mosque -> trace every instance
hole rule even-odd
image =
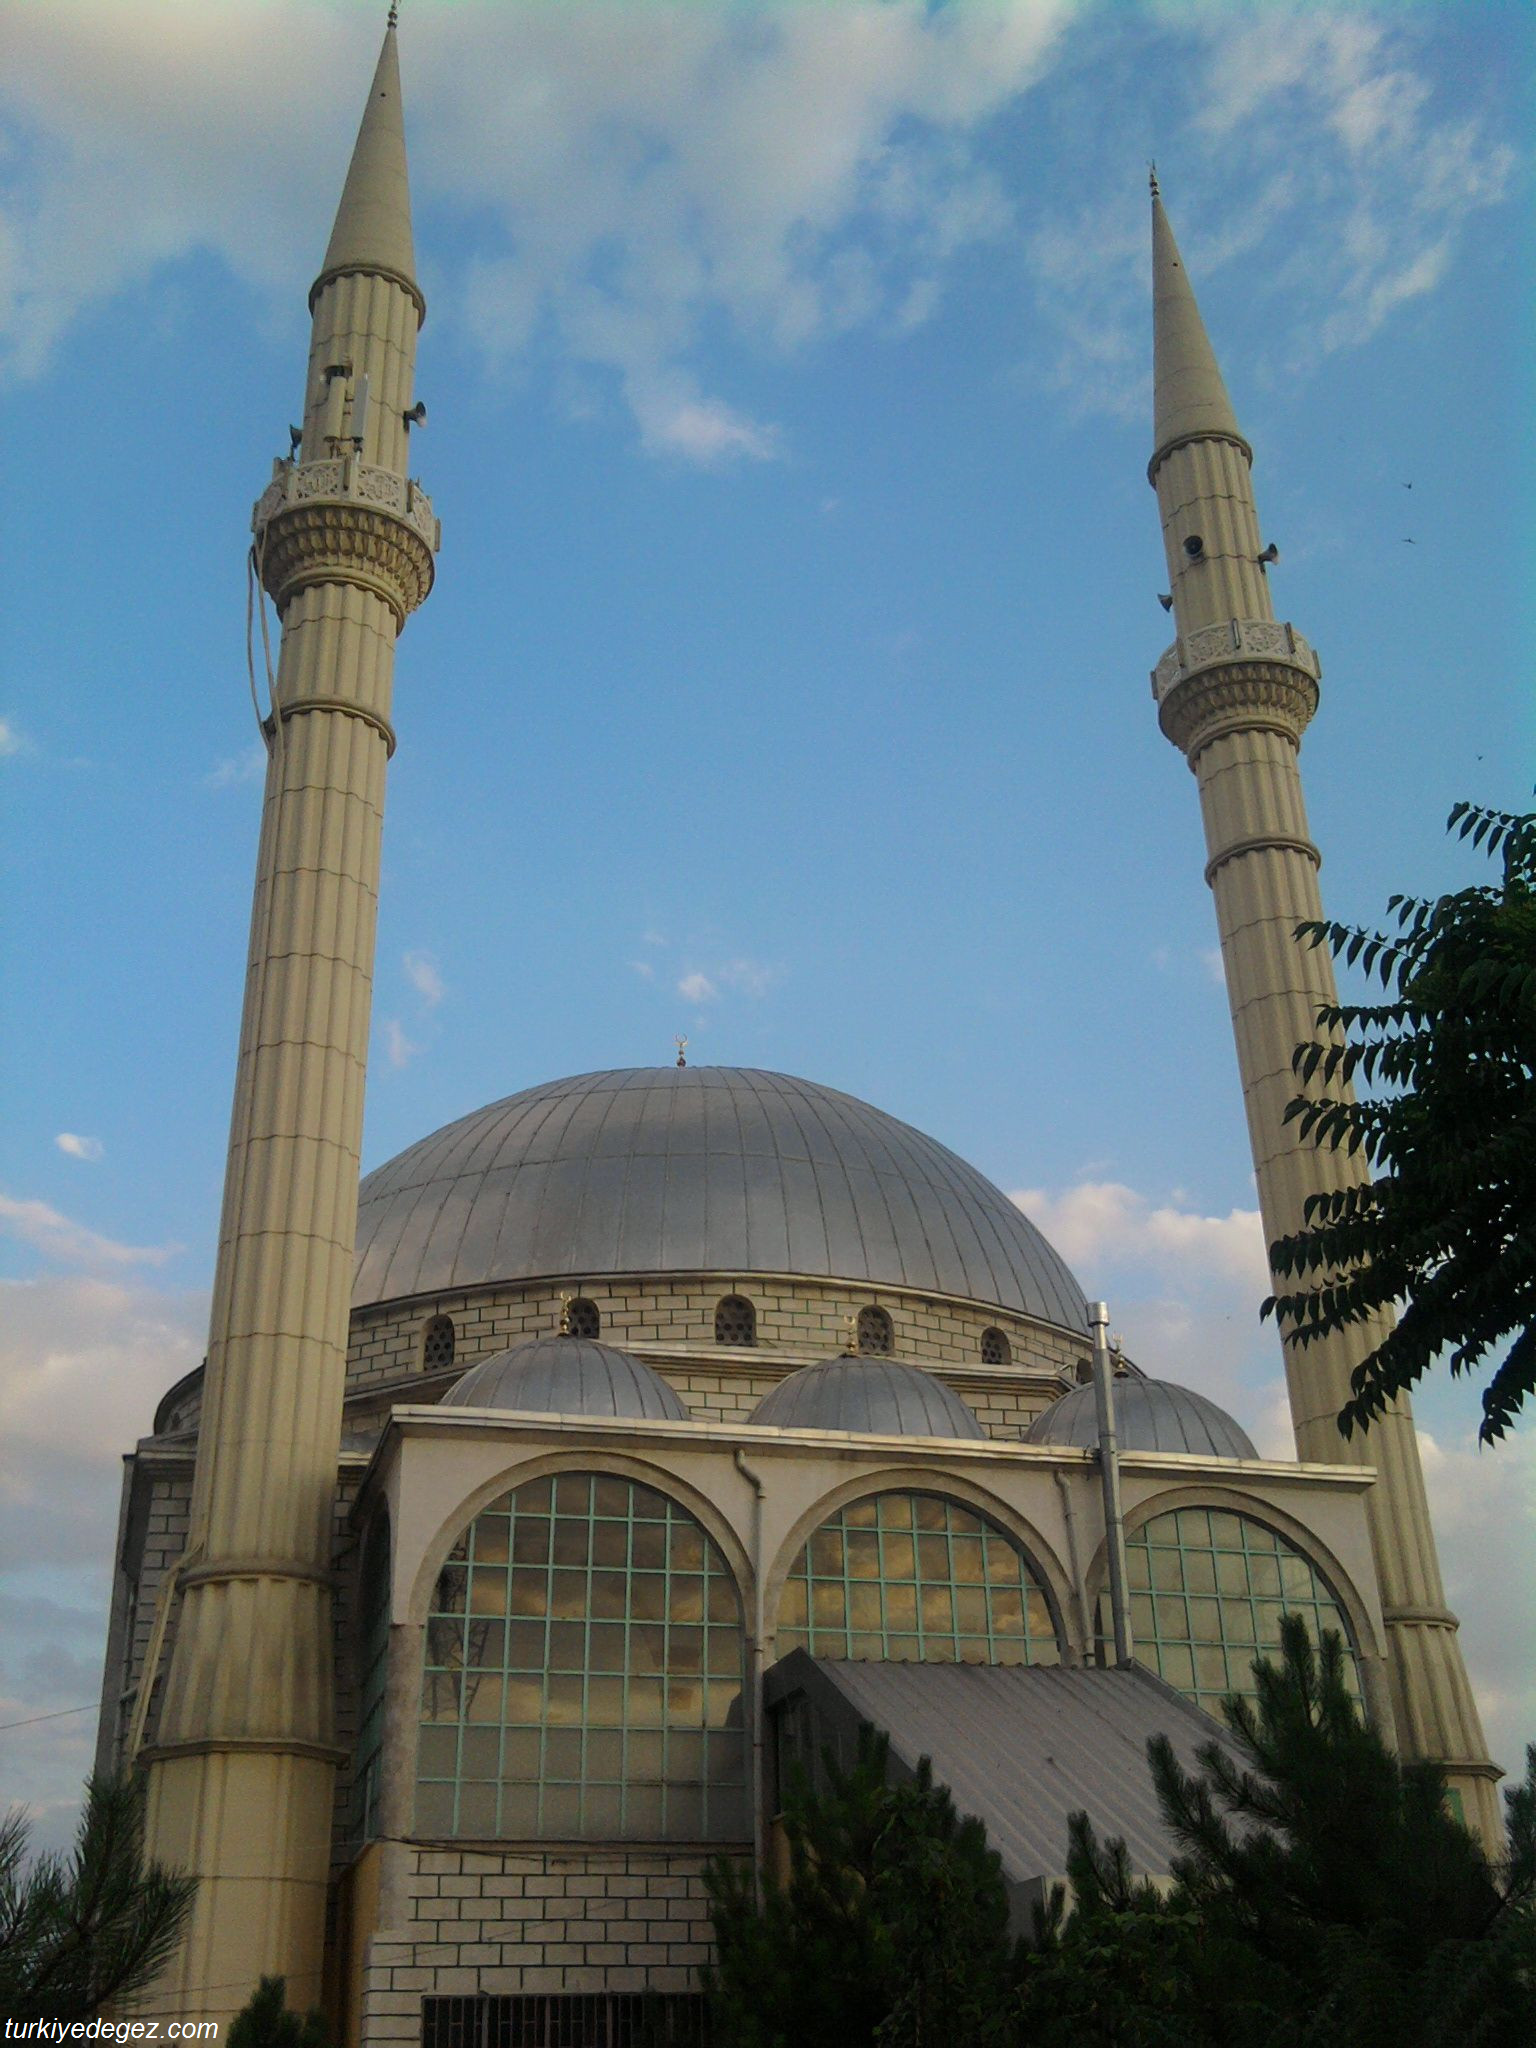
[[[432,586],[439,521],[408,463],[415,344],[426,306],[415,276],[395,28],[390,22],[317,283],[302,432],[255,507],[253,560],[282,622],[208,1360],[168,1392],[126,1466],[99,1759],[145,1771],[152,1852],[201,1878],[191,1933],[149,2004],[168,2017],[232,2014],[265,1972],[283,1974],[296,2007],[323,2002],[339,2040],[452,2048],[623,2048],[659,2022],[668,2041],[702,2043],[709,1858],[771,1859],[783,1771],[877,1722],[904,1770],[924,1754],[1000,1850],[1019,1911],[1062,1870],[1068,1813],[1082,1806],[1149,1871],[1168,1867],[1143,1756],[1156,1730],[1188,1757],[1290,1611],[1344,1635],[1364,1708],[1405,1753],[1439,1759],[1470,1820],[1492,1833],[1495,1782],[1444,1598],[1407,1407],[1346,1445],[1332,1424],[1368,1329],[1287,1360],[1300,1463],[1267,1461],[1212,1402],[1107,1360],[1102,1312],[1018,1208],[944,1145],[845,1093],[773,1072],[682,1065],[601,1072],[527,1088],[461,1118],[357,1182],[395,638]],[[1296,1227],[1305,1195],[1352,1165],[1299,1148],[1285,1119],[1291,1052],[1332,990],[1328,963],[1292,935],[1319,907],[1296,754],[1319,695],[1316,655],[1272,610],[1244,441],[1154,185],[1155,454],[1176,639],[1152,672],[1157,719],[1196,773],[1266,1235]]]

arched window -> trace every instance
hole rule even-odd
[[[720,1551],[693,1516],[662,1493],[623,1477],[582,1471],[534,1480],[498,1498],[468,1526],[439,1573],[427,1627],[416,1821],[422,1835],[478,1839],[741,1840],[748,1831],[743,1703],[745,1638],[739,1593]]]
[[[1058,1664],[1060,1644],[1045,1590],[1031,1562],[1013,1540],[971,1508],[937,1495],[887,1492],[846,1505],[813,1534],[788,1575],[779,1607],[777,1654],[802,1646],[816,1656],[850,1660],[1004,1664]]]
[[[388,1517],[381,1509],[370,1522],[363,1543],[358,1582],[357,1636],[358,1648],[358,1728],[353,1799],[353,1830],[356,1840],[370,1840],[378,1834],[378,1814],[390,1615],[390,1532]]]
[[[422,1367],[424,1371],[442,1370],[452,1366],[455,1356],[455,1326],[450,1316],[436,1315],[429,1319],[423,1328],[422,1345]]]
[[[883,1308],[868,1306],[860,1311],[857,1320],[857,1335],[859,1350],[864,1355],[889,1355],[893,1348],[893,1327],[891,1317]]]
[[[1005,1332],[992,1326],[983,1332],[980,1343],[980,1359],[983,1364],[995,1366],[1005,1366],[1011,1363],[1011,1346]]]
[[[755,1309],[751,1301],[741,1295],[728,1295],[720,1300],[715,1311],[715,1342],[722,1345],[754,1346],[756,1342],[756,1318]]]
[[[584,1297],[578,1297],[567,1302],[565,1310],[564,1326],[570,1336],[596,1340],[601,1334],[601,1315],[594,1301]]]
[[[1251,1667],[1259,1656],[1278,1660],[1281,1616],[1300,1613],[1315,1641],[1325,1629],[1339,1633],[1350,1653],[1346,1661],[1351,1690],[1360,1695],[1351,1633],[1341,1606],[1307,1557],[1271,1528],[1249,1517],[1226,1511],[1183,1508],[1153,1518],[1127,1538],[1127,1572],[1131,1594],[1131,1626],[1136,1656],[1213,1715],[1226,1695],[1257,1696]],[[1100,1633],[1107,1631],[1107,1602],[1100,1600]]]

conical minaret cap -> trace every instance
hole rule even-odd
[[[312,305],[321,287],[337,274],[362,271],[390,275],[407,285],[422,304],[415,276],[411,212],[396,31],[392,21],[385,35],[321,272],[310,295]]]
[[[1152,473],[1170,446],[1194,436],[1213,435],[1236,440],[1246,448],[1155,181],[1152,186],[1152,231],[1154,335],[1154,449]]]

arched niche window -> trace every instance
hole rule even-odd
[[[1360,1697],[1352,1635],[1341,1605],[1308,1558],[1274,1530],[1249,1516],[1213,1509],[1181,1508],[1150,1519],[1126,1539],[1134,1653],[1176,1688],[1215,1715],[1227,1694],[1257,1697],[1251,1666],[1257,1658],[1280,1659],[1280,1619],[1287,1613],[1300,1614],[1315,1642],[1324,1629],[1339,1634],[1347,1647],[1346,1673],[1352,1692]],[[1100,1634],[1108,1632],[1107,1601],[1100,1600]]]
[[[983,1364],[995,1366],[1005,1366],[1011,1363],[1012,1354],[1009,1339],[1001,1329],[992,1326],[983,1332],[980,1343],[980,1359]]]
[[[422,1369],[428,1372],[446,1369],[454,1364],[456,1343],[455,1327],[452,1318],[446,1315],[437,1315],[430,1318],[424,1326],[422,1338]]]
[[[601,1315],[595,1302],[584,1296],[572,1299],[565,1305],[564,1326],[570,1336],[595,1340],[601,1335]]]
[[[857,1335],[859,1351],[866,1355],[888,1355],[892,1352],[894,1335],[891,1317],[883,1308],[868,1306],[860,1310],[857,1320]]]
[[[374,1517],[365,1533],[359,1570],[357,1620],[358,1722],[353,1789],[353,1833],[357,1840],[370,1840],[379,1833],[379,1801],[390,1616],[390,1534],[388,1516],[381,1510]]]
[[[1000,1664],[1057,1664],[1061,1647],[1045,1588],[1031,1562],[1012,1538],[969,1507],[939,1495],[886,1492],[845,1505],[813,1534],[789,1573],[779,1605],[777,1654],[802,1646],[816,1656],[849,1660]]]
[[[534,1480],[498,1498],[466,1528],[438,1575],[427,1627],[415,1827],[425,1837],[679,1841],[740,1840],[747,1834],[743,1619],[738,1591],[721,1552],[694,1517],[660,1492],[621,1476],[581,1472]]]
[[[734,1294],[721,1298],[715,1313],[715,1340],[718,1345],[754,1346],[756,1342],[756,1315],[754,1305],[744,1296]]]

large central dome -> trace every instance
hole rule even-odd
[[[1062,1260],[1006,1195],[946,1147],[854,1097],[796,1078],[752,1069],[666,1067],[599,1072],[530,1088],[452,1122],[368,1175],[361,1183],[354,1306],[481,1285],[577,1275],[680,1273],[779,1273],[910,1288],[993,1304],[1081,1332],[1085,1322],[1084,1296]]]

